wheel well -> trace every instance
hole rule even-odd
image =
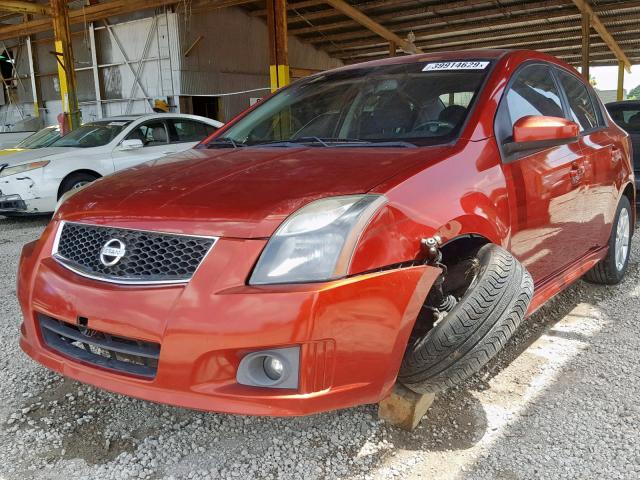
[[[460,260],[467,258],[472,255],[481,247],[486,244],[491,243],[491,241],[481,235],[471,234],[457,237],[445,243],[440,249],[442,253],[442,264],[449,266],[453,266]]]
[[[632,208],[633,209],[635,209],[635,205],[634,190],[633,186],[630,182],[625,188],[623,191],[623,196],[627,197]],[[633,221],[635,223],[631,226],[635,228],[636,215],[632,215]]]
[[[60,183],[57,194],[57,199],[59,200],[62,194],[62,186],[67,179],[74,175],[79,174],[87,174],[95,177],[96,179],[101,177],[103,176],[94,171],[86,169],[80,169],[82,170],[77,170],[70,173],[64,177]]]

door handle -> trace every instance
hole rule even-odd
[[[580,184],[585,173],[585,167],[580,163],[573,163],[571,167],[570,174],[570,178],[572,186],[576,186]]]

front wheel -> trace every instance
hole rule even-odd
[[[507,251],[493,244],[487,244],[478,251],[474,259],[476,274],[466,291],[453,308],[426,333],[413,336],[405,353],[398,379],[405,386],[418,393],[435,393],[460,384],[489,362],[505,345],[525,316],[533,294],[533,282],[527,270]]]
[[[59,193],[59,198],[66,193],[72,190],[76,189],[81,188],[94,181],[99,177],[90,173],[78,172],[70,175],[64,179],[61,185]]]
[[[611,285],[620,283],[624,276],[628,267],[631,242],[632,226],[632,212],[630,203],[627,197],[623,196],[618,206],[612,227],[611,233],[608,244],[608,255],[585,274],[585,279],[592,283]]]

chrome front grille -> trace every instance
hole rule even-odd
[[[78,223],[64,222],[59,228],[52,256],[62,265],[78,274],[91,278],[108,282],[125,284],[184,283],[189,281],[209,251],[218,239],[214,237],[202,237],[91,225]]]

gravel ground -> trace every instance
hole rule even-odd
[[[380,478],[494,479],[499,480],[578,478],[583,479],[640,479],[640,381],[636,355],[640,348],[640,273],[638,241],[634,246],[628,278],[622,285],[608,289],[579,282],[527,321],[505,351],[467,385],[438,398],[417,430],[409,434],[378,422],[374,405],[303,418],[291,419],[254,418],[196,412],[130,399],[67,380],[30,361],[17,347],[20,314],[15,294],[15,272],[21,245],[36,238],[47,221],[42,219],[5,220],[0,217],[0,479],[168,479],[269,478],[273,479]]]

